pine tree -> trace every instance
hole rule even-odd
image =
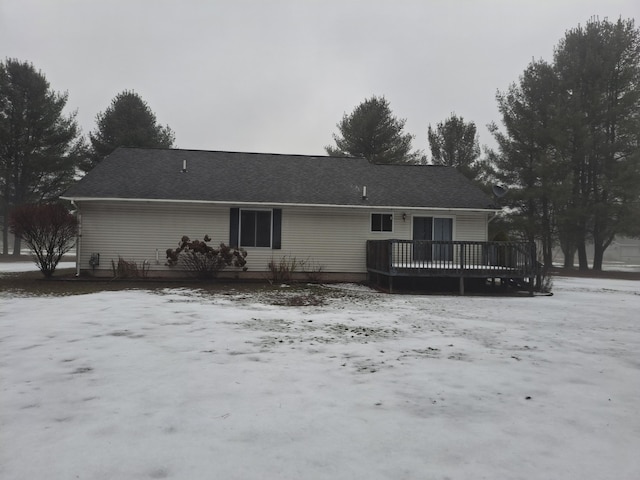
[[[68,99],[67,94],[54,93],[42,72],[36,70],[32,64],[14,59],[8,59],[0,64],[0,190],[4,222],[3,227],[3,253],[8,254],[8,223],[11,209],[17,206],[54,199],[64,191],[73,180],[75,169],[85,152],[84,146],[74,113],[69,115],[62,114]],[[13,254],[20,255],[20,239],[17,235]]]
[[[480,169],[478,161],[480,154],[480,150],[475,122],[465,122],[463,118],[453,114],[443,122],[438,123],[435,129],[428,125],[428,136],[432,157],[431,161],[435,165],[441,165],[455,167],[468,178],[472,180],[478,176]]]
[[[492,165],[494,180],[510,188],[506,199],[513,213],[511,221],[515,228],[529,241],[541,240],[544,263],[550,266],[552,259],[552,249],[554,241],[554,211],[558,180],[562,173],[557,167],[558,157],[554,148],[555,106],[558,93],[557,82],[551,66],[542,60],[531,63],[525,71],[518,84],[514,84],[504,93],[498,93],[497,98],[499,109],[506,132],[500,132],[496,125],[491,125],[490,129],[498,144],[499,152],[489,152],[489,160]]]
[[[604,252],[618,233],[635,229],[629,222],[637,222],[637,202],[640,195],[640,62],[640,31],[635,28],[633,20],[619,20],[615,23],[593,19],[586,24],[568,31],[555,51],[555,68],[565,96],[564,101],[565,129],[570,137],[565,146],[565,152],[570,161],[572,176],[572,202],[576,211],[574,222],[581,235],[577,244],[580,269],[587,268],[586,245],[587,237],[594,243],[593,269],[601,270]]]
[[[91,163],[88,167],[94,166],[119,146],[154,148],[169,148],[173,147],[175,139],[174,133],[169,126],[163,126],[158,124],[154,113],[145,101],[136,93],[132,91],[124,91],[116,96],[106,110],[96,116],[97,129],[89,134],[91,145]]]
[[[617,234],[640,232],[638,219],[640,194],[640,66],[640,35],[632,20],[612,22],[592,20],[585,26],[569,30],[556,48],[553,65],[541,61],[533,62],[524,73],[519,83],[497,97],[505,132],[500,132],[494,124],[492,130],[500,149],[489,155],[494,177],[511,188],[509,197],[514,221],[529,239],[542,239],[545,263],[550,262],[551,248],[558,239],[565,254],[565,266],[572,266],[576,250],[580,269],[588,269],[586,243],[592,240],[594,247],[593,269],[601,270],[604,252]]]
[[[373,96],[357,106],[351,114],[345,114],[337,125],[340,135],[332,135],[337,147],[326,146],[325,150],[329,155],[338,156],[349,156],[366,157],[371,163],[390,164],[416,163],[420,160],[421,152],[411,152],[413,135],[403,133],[406,120],[393,116],[389,103],[384,97]]]

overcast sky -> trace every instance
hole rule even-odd
[[[441,122],[453,112],[478,126],[481,144],[492,144],[485,124],[499,120],[494,94],[516,81],[532,58],[552,60],[553,49],[567,30],[592,18],[640,18],[639,0],[387,0],[211,0],[0,0],[0,57],[30,61],[45,74],[54,90],[69,92],[68,111],[76,110],[85,135],[95,129],[95,115],[106,109],[116,94],[127,89],[136,91],[149,104],[161,124],[167,124],[174,130],[178,148],[283,153],[324,154],[324,146],[331,143],[339,119],[371,95],[385,95],[395,115],[406,120],[406,131],[415,135],[414,148],[428,150],[427,127]]]

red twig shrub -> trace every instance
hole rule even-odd
[[[63,255],[73,248],[77,232],[77,219],[65,207],[59,204],[32,204],[20,206],[14,209],[10,216],[9,226],[12,233],[21,237],[34,252],[36,264],[46,278],[51,277]]]
[[[247,270],[246,261],[247,252],[241,248],[233,248],[221,243],[216,249],[208,244],[211,240],[209,236],[205,235],[203,241],[195,240],[190,240],[188,236],[183,236],[177,249],[169,249],[166,251],[167,263],[170,266],[180,265],[188,271],[199,278],[206,279],[210,279],[215,278],[220,271],[229,266],[241,268],[245,271]]]

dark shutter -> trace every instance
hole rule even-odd
[[[282,209],[273,209],[272,222],[273,220],[272,239],[272,249],[281,249],[281,235],[282,213]]]
[[[239,246],[239,208],[230,208],[230,233],[229,246],[234,247]]]

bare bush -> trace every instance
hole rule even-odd
[[[309,282],[316,283],[320,282],[322,276],[323,266],[314,261],[309,258],[301,262],[301,269],[304,273],[307,281]]]
[[[134,261],[127,261],[121,257],[119,257],[117,264],[112,260],[111,261],[113,275],[114,279],[119,278],[147,278],[150,267],[149,263],[147,261],[143,261],[140,266]]]
[[[544,266],[541,270],[537,280],[538,285],[538,290],[542,293],[548,294],[552,294],[553,286],[553,277],[549,271],[548,267]]]
[[[293,274],[298,270],[299,264],[295,257],[281,257],[279,261],[277,261],[272,258],[268,264],[270,275],[269,281],[272,283],[292,282],[293,278]]]
[[[10,231],[24,240],[34,253],[36,264],[46,278],[51,277],[63,255],[73,248],[77,232],[77,219],[61,204],[30,204],[17,207],[10,215]]]
[[[267,265],[271,276],[267,279],[272,283],[290,283],[295,281],[295,273],[302,273],[308,282],[317,282],[321,279],[322,266],[308,258],[305,260],[299,260],[295,257],[287,256],[282,256],[279,260],[271,259]]]

